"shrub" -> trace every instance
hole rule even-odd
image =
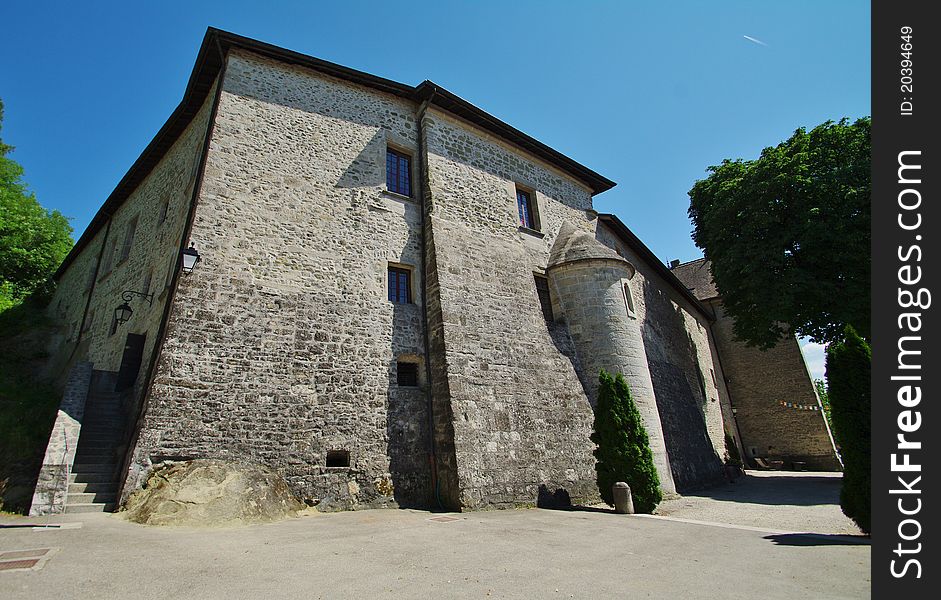
[[[833,343],[827,348],[826,373],[828,392],[834,435],[841,449],[844,469],[840,499],[843,512],[849,517],[866,533],[870,533],[871,499],[871,476],[870,472],[871,456],[871,425],[870,421],[871,391],[870,373],[871,369],[871,348],[851,327],[847,326],[842,340]]]
[[[613,377],[602,370],[599,379],[599,393],[594,419],[594,431],[590,438],[597,446],[595,450],[597,481],[600,494],[605,503],[614,506],[612,485],[620,480],[626,482],[631,488],[635,510],[640,513],[651,513],[662,499],[659,477],[655,468],[647,434],[640,414],[632,398],[628,387],[620,373]]]

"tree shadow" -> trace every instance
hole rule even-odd
[[[871,537],[862,535],[823,534],[811,533],[796,533],[792,534],[774,534],[763,537],[777,545],[804,547],[817,546],[866,546],[871,545]]]
[[[692,492],[686,492],[683,496],[705,498],[722,501],[773,506],[796,506],[839,505],[841,477],[827,477],[802,474],[798,475],[766,476],[761,477],[747,476],[738,478],[735,483],[720,485]]]

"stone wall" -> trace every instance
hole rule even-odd
[[[132,488],[150,465],[169,457],[242,458],[277,468],[300,498],[325,508],[429,503],[430,487],[426,382],[414,389],[396,386],[396,361],[424,362],[421,296],[421,213],[418,201],[385,192],[386,145],[416,152],[415,107],[406,101],[301,69],[265,60],[246,53],[232,53],[228,63],[191,236],[203,257],[193,274],[181,278],[140,439],[134,452]],[[412,269],[412,304],[393,304],[387,298],[387,274],[390,263]],[[328,451],[349,451],[350,467],[326,467]]]
[[[30,517],[64,512],[70,470],[73,465],[84,416],[86,402],[92,377],[93,365],[89,362],[77,362],[69,371],[64,389],[63,395],[47,446],[29,512]]]
[[[144,377],[156,343],[156,337],[169,289],[170,276],[177,265],[180,244],[210,112],[212,92],[190,124],[139,186],[135,189],[58,279],[56,291],[48,309],[50,316],[66,325],[66,338],[52,342],[50,365],[59,370],[76,358],[92,362],[96,370],[119,371],[128,333],[146,335],[145,347],[132,401],[139,400]],[[121,294],[125,289],[154,295],[152,305],[138,296],[129,302],[134,314],[126,324],[114,326],[114,308],[122,303]],[[80,327],[84,315],[85,325]]]
[[[591,441],[592,411],[576,370],[573,347],[564,324],[546,324],[535,290],[534,273],[545,273],[549,250],[564,218],[589,231],[593,226],[586,212],[591,206],[590,192],[584,186],[537,160],[440,111],[429,109],[423,125],[427,150],[429,203],[428,228],[430,263],[436,271],[429,292],[429,323],[433,348],[439,465],[442,494],[454,508],[501,507],[536,503],[541,491],[581,501],[597,499]],[[520,229],[515,191],[517,183],[530,191],[537,204],[540,232]]]
[[[784,461],[784,468],[794,468],[794,462],[806,464],[797,466],[820,470],[842,470],[830,432],[822,410],[804,410],[786,406],[781,403],[819,408],[819,401],[796,338],[791,337],[764,351],[737,341],[733,332],[734,320],[726,314],[719,298],[710,302],[718,316],[713,328],[727,377],[736,419],[747,458],[759,457],[767,459]]]
[[[710,340],[708,317],[690,303],[642,257],[605,225],[599,225],[596,233],[598,240],[617,251],[636,267],[637,273],[630,281],[637,317],[640,322],[643,341],[675,484],[679,491],[691,490],[720,480],[724,477],[722,461],[725,455],[725,426],[723,416],[723,404],[728,405],[728,396],[722,384],[722,367],[715,359]]]

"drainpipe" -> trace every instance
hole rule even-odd
[[[437,90],[434,86],[418,107],[416,115],[419,173],[421,201],[421,267],[422,284],[421,291],[423,332],[424,336],[426,393],[429,431],[429,457],[432,491],[438,508],[443,508],[439,492],[439,482],[437,473],[435,427],[430,358],[430,337],[427,308],[427,297],[428,275],[427,268],[426,213],[430,211],[430,187],[425,145],[423,120],[425,113]]]

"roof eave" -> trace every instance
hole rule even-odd
[[[128,170],[98,211],[52,277],[58,279],[75,258],[94,238],[107,220],[146,177],[187,126],[202,105],[222,66],[223,58],[233,48],[242,49],[277,61],[309,68],[325,74],[418,102],[430,99],[436,105],[468,120],[554,165],[585,183],[594,195],[612,188],[615,183],[496,118],[429,80],[414,87],[209,26],[204,37],[181,101],[162,127]]]

